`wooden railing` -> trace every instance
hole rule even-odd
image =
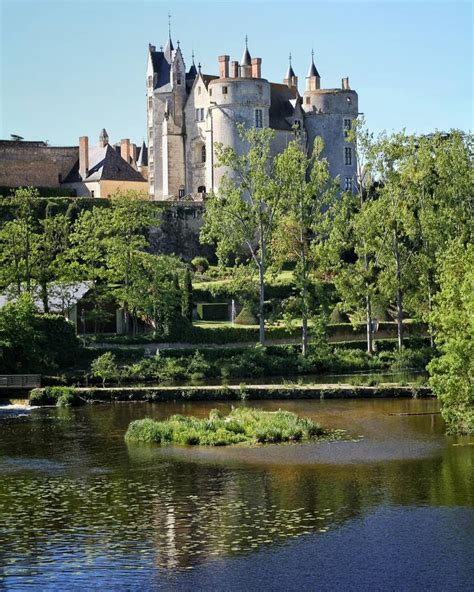
[[[41,376],[38,374],[29,374],[27,375],[0,375],[0,389],[23,389],[41,387]]]

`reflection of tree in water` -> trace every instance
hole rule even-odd
[[[10,465],[0,480],[0,529],[3,541],[2,550],[6,573],[20,573],[54,564],[66,569],[86,569],[89,564],[101,561],[102,568],[118,569],[130,565],[156,564],[161,568],[187,568],[211,557],[252,552],[268,545],[285,543],[293,538],[326,531],[381,504],[419,505],[468,505],[474,503],[470,481],[472,470],[472,445],[461,448],[449,446],[436,458],[346,465],[239,465],[177,459],[170,455],[156,455],[157,447],[129,447],[128,455],[120,432],[105,409],[95,410],[90,408],[82,419],[65,414],[59,418],[53,411],[34,421],[1,422],[0,456],[25,459],[26,464]]]

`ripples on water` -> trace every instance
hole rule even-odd
[[[393,411],[436,411],[436,401],[393,401],[330,401],[265,402],[261,406],[268,409],[282,407],[319,419],[326,426],[349,429],[354,437],[364,435],[364,441],[317,445],[270,446],[257,449],[177,449],[152,446],[126,446],[122,438],[129,421],[148,414],[160,418],[179,411],[204,416],[212,406],[205,403],[153,405],[127,404],[71,410],[39,409],[17,415],[0,411],[0,509],[1,567],[7,587],[21,589],[29,585],[37,588],[103,585],[115,581],[114,589],[137,589],[145,583],[155,586],[184,585],[186,572],[197,570],[202,583],[212,570],[241,564],[242,578],[256,553],[270,563],[269,570],[279,568],[304,540],[314,552],[320,541],[330,545],[330,536],[384,508],[420,508],[463,507],[465,528],[457,526],[457,536],[466,550],[473,523],[472,439],[446,439],[439,416],[390,417]],[[469,566],[464,561],[459,578],[465,577]],[[294,572],[294,582],[304,581],[304,575]],[[364,459],[359,458],[358,446],[364,446]]]

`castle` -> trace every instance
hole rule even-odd
[[[295,125],[299,128],[309,151],[317,135],[322,137],[325,146],[323,155],[328,158],[331,176],[339,176],[342,190],[350,190],[354,185],[356,170],[354,146],[347,141],[347,133],[358,114],[358,94],[350,88],[348,78],[343,78],[341,88],[322,89],[320,75],[315,65],[313,53],[306,81],[306,87],[302,95],[298,92],[298,80],[290,61],[287,73],[282,83],[273,83],[262,77],[262,59],[251,57],[247,42],[240,62],[230,60],[228,55],[218,56],[219,76],[202,73],[200,65],[196,68],[194,61],[187,72],[179,42],[175,48],[169,34],[166,46],[157,51],[155,46],[149,45],[147,72],[148,175],[150,197],[155,200],[172,200],[183,199],[199,201],[210,191],[217,190],[224,171],[215,166],[214,145],[219,142],[234,147],[238,153],[244,153],[245,147],[238,133],[237,123],[260,128],[269,127],[276,131],[271,150],[276,154],[284,150],[295,134]]]

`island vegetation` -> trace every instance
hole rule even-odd
[[[218,194],[208,196],[201,241],[215,248],[215,260],[199,256],[191,260],[155,252],[150,230],[161,224],[163,207],[134,192],[114,194],[111,199],[42,197],[35,188],[21,188],[0,199],[0,292],[10,301],[0,309],[0,374],[38,372],[65,386],[100,380],[103,385],[138,380],[170,381],[365,370],[428,368],[432,390],[440,399],[448,430],[472,433],[474,396],[472,240],[474,215],[473,206],[472,136],[458,131],[421,136],[398,133],[374,137],[359,120],[347,136],[357,146],[357,174],[352,191],[340,193],[338,180],[331,180],[322,142],[317,141],[308,157],[298,132],[283,154],[271,159],[272,131],[240,130],[250,149],[243,156],[224,146],[216,146],[216,164],[236,173],[225,176]],[[88,291],[79,321],[80,339],[65,316],[77,282],[87,283]],[[114,306],[123,315],[123,335],[103,335]],[[51,312],[53,298],[63,303],[63,310]],[[155,344],[158,355],[145,355],[144,347]],[[230,322],[228,312],[232,302],[239,304]],[[175,346],[161,352],[159,343]]]
[[[201,419],[191,416],[175,415],[164,421],[158,421],[148,418],[133,421],[126,432],[125,439],[130,442],[145,442],[165,444],[220,446],[236,444],[261,444],[305,441],[323,436],[325,432],[318,424],[307,418],[301,418],[294,413],[280,410],[273,412],[269,412],[247,407],[238,407],[232,409],[228,415],[224,416],[220,411],[215,409],[211,411],[208,418]]]

